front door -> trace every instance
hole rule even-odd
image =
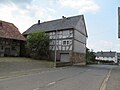
[[[5,48],[5,54],[4,52],[5,56],[10,56],[10,48]]]

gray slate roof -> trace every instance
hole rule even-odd
[[[60,30],[64,29],[75,28],[76,24],[77,24],[81,17],[83,17],[83,15],[77,15],[79,16],[67,17],[68,18],[54,20],[45,22],[38,24],[38,23],[31,26],[28,30],[23,33],[23,35],[26,35],[33,32],[39,32],[41,30],[46,31],[44,32],[55,30]]]
[[[96,55],[96,57],[113,57],[111,58],[115,57],[116,52],[111,52],[113,51],[108,52],[104,52],[100,51],[102,52],[97,52]]]

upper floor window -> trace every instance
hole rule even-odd
[[[63,40],[63,45],[68,45],[72,44],[72,41],[70,40]]]
[[[66,45],[66,41],[63,41],[63,45]]]

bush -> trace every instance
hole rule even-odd
[[[27,46],[30,50],[30,56],[35,59],[43,59],[44,57],[49,58],[49,38],[48,34],[47,34],[44,32],[38,32],[36,33],[31,33],[31,34],[27,36],[27,42],[28,40]]]

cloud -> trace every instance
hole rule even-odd
[[[45,8],[38,6],[40,5],[37,5],[33,3],[26,4],[24,7],[21,7],[13,2],[9,3],[8,3],[4,5],[5,4],[0,4],[0,12],[2,12],[0,15],[0,19],[4,21],[7,21],[13,23],[19,28],[20,32],[24,32],[26,30],[32,25],[35,23],[37,23],[37,20],[40,19],[42,21],[53,19],[51,14],[55,13],[55,10],[50,8],[44,7]],[[14,1],[18,1],[16,0],[14,0]],[[11,1],[13,1],[11,0],[9,0]],[[25,3],[27,3],[26,1]],[[19,1],[21,0],[18,0]]]
[[[81,13],[92,12],[94,12],[98,11],[100,7],[96,4],[94,0],[59,0],[59,3],[64,7],[69,7],[77,10]]]
[[[94,42],[89,42],[87,46],[88,46],[89,49],[93,49],[95,51],[99,51],[103,50],[108,51],[112,50],[113,51],[119,51],[120,45],[120,44],[116,44],[110,41],[101,40],[97,42],[92,43]]]
[[[0,3],[10,3],[10,2],[18,4],[20,3],[24,4],[22,3],[28,3],[32,1],[33,0],[0,0]]]
[[[53,19],[54,18],[55,18],[60,15],[60,11],[58,11],[62,8],[58,7],[58,5],[62,5],[64,7],[70,7],[76,9],[80,12],[97,11],[96,7],[98,6],[92,1],[94,0],[52,0],[46,1],[48,0],[43,1],[39,0],[0,0],[0,20],[8,21],[9,22],[13,23],[19,28],[20,32],[24,32],[26,30],[32,25],[37,22],[38,19],[42,21],[41,22]],[[62,14],[64,14],[67,12],[63,13],[62,11]],[[47,1],[48,3],[45,2]]]

